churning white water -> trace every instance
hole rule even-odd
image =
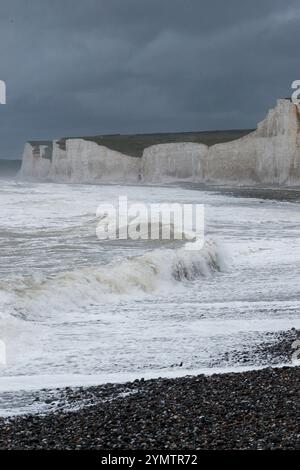
[[[240,366],[239,362],[228,364],[224,359],[224,353],[243,350],[260,343],[267,332],[277,332],[300,327],[299,311],[300,307],[300,214],[298,203],[252,200],[175,187],[150,187],[29,184],[0,181],[0,339],[6,344],[7,366],[0,366],[0,392],[72,384],[76,385],[163,375],[175,375]],[[182,242],[126,241],[99,241],[96,236],[96,211],[99,204],[115,201],[119,195],[126,196],[130,202],[172,202],[205,204],[206,240],[202,251],[187,251]],[[0,408],[6,407],[0,395]],[[11,408],[19,403],[6,405]],[[252,367],[260,366],[253,361]]]

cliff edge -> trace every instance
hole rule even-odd
[[[210,147],[206,161],[205,174],[205,182],[210,183],[217,183],[237,185],[244,184],[267,184],[291,185],[300,183],[300,116],[298,107],[288,100],[278,100],[277,105],[274,109],[270,110],[266,118],[258,124],[257,130],[242,138],[230,143],[220,144]]]
[[[248,185],[263,184],[300,185],[300,107],[287,100],[278,100],[276,107],[269,111],[265,119],[259,123],[255,131],[235,131],[174,134],[164,134],[133,136],[100,136],[96,138],[73,138],[50,142],[28,142],[25,146],[20,177],[24,179],[72,183],[136,183],[141,182],[155,184],[183,181],[203,182],[209,184]],[[119,149],[126,148],[127,154],[113,148],[114,144]]]

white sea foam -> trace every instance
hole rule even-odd
[[[177,284],[182,281],[190,281],[202,277],[210,276],[214,272],[224,270],[228,265],[228,257],[220,245],[212,240],[207,240],[202,249],[189,251],[184,246],[178,249],[169,249],[164,248],[151,251],[141,256],[137,256],[103,265],[82,268],[58,274],[57,276],[48,278],[40,275],[28,276],[11,281],[0,283],[0,294],[2,291],[2,301],[13,314],[21,314],[27,317],[35,313],[39,316],[42,311],[64,311],[73,309],[77,306],[88,306],[92,303],[99,303],[117,301],[123,296],[141,297],[142,294],[150,294],[156,292],[170,291]]]
[[[146,372],[138,373],[109,374],[95,375],[75,375],[67,374],[55,376],[36,376],[10,377],[0,378],[0,393],[6,392],[10,392],[34,390],[40,390],[42,383],[44,389],[50,390],[55,388],[74,387],[84,386],[85,387],[101,385],[107,383],[123,383],[143,378],[147,380],[158,378],[172,378],[189,376],[202,374],[208,376],[215,374],[238,373],[246,372],[250,370],[264,370],[266,366],[231,366],[227,367],[204,368],[192,370],[188,369],[172,370],[165,371],[157,370],[150,370]],[[275,366],[279,368],[290,366],[292,368],[292,364],[282,363]],[[2,414],[0,409],[0,416]]]
[[[278,333],[299,325],[300,227],[300,212],[297,204],[251,200],[177,188],[64,185],[17,185],[7,182],[0,185],[0,339],[7,343],[7,366],[0,369],[3,392],[12,379],[14,390],[22,389],[25,380],[29,388],[66,384],[65,378],[77,384],[111,380],[116,381],[144,376],[188,373],[210,370],[212,363],[221,369],[240,365],[221,362],[225,352],[248,351],[266,340],[276,342]],[[99,204],[114,201],[120,195],[127,195],[130,201],[148,204],[167,202],[205,204],[206,243],[201,251],[189,251],[182,241],[102,242],[97,239],[95,211]],[[18,400],[4,405],[11,409],[20,405]],[[259,366],[259,359],[249,363],[249,369]]]

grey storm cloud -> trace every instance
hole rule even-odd
[[[298,45],[300,41],[300,8],[298,0],[226,0],[87,0],[0,0],[0,79],[7,82],[7,106],[0,105],[0,158],[19,158],[25,141],[31,139],[45,139],[106,133],[128,133],[243,128],[253,128],[277,98],[291,95],[290,82],[300,78]]]

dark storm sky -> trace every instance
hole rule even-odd
[[[56,138],[66,135],[81,135],[107,133],[124,133],[241,128],[253,127],[278,97],[291,96],[290,86],[292,81],[300,78],[300,0],[55,0],[0,0],[0,79],[7,82],[7,105],[0,105],[0,158],[20,158],[25,140]]]

